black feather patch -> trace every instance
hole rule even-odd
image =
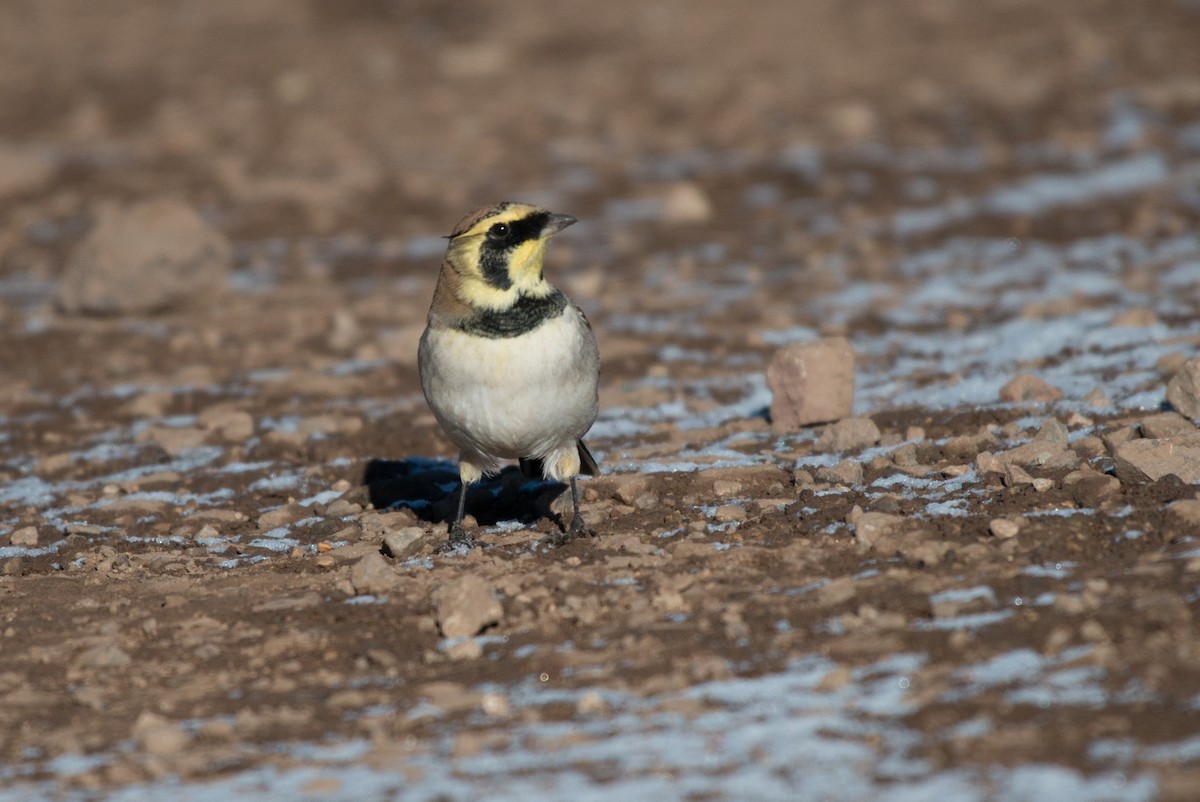
[[[553,293],[543,296],[528,296],[521,293],[512,307],[502,310],[482,310],[459,324],[457,328],[465,333],[494,338],[507,338],[519,336],[535,329],[546,321],[558,317],[566,307],[568,303],[566,296],[556,289]]]

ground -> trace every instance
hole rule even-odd
[[[460,2],[40,2],[0,9],[0,799],[721,799],[1192,800],[1200,797],[1200,532],[1193,423],[1165,403],[1167,382],[1200,348],[1200,6],[1190,0],[918,2]],[[438,554],[457,482],[452,453],[420,395],[415,352],[448,230],[470,209],[511,198],[581,218],[550,245],[546,274],[588,313],[603,353],[601,415],[588,439],[603,475],[585,482],[584,513],[598,535],[554,548],[563,488],[504,473],[468,497],[483,548]],[[170,297],[160,262],[101,304],[82,257],[105,218],[160,200],[210,249],[172,281],[215,270],[220,281]],[[770,420],[766,366],[778,348],[824,336],[846,336],[855,351],[856,394],[850,422],[785,429]],[[1130,441],[1184,455],[1177,473],[1143,476],[1121,461]],[[185,246],[188,238],[134,228],[109,248]],[[1001,388],[1026,373],[1049,384],[1024,397]]]

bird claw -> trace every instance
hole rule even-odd
[[[438,546],[435,550],[439,554],[445,554],[459,551],[464,549],[467,550],[473,549],[477,544],[475,539],[472,534],[468,532],[458,523],[453,523],[450,528],[448,540]]]
[[[597,531],[586,526],[581,515],[576,515],[573,519],[571,525],[563,531],[555,533],[546,538],[546,542],[553,546],[562,546],[576,539],[583,537],[592,538],[597,536]]]

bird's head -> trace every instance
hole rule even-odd
[[[445,266],[454,273],[460,298],[473,306],[483,308],[504,308],[510,305],[517,294],[543,295],[554,291],[543,277],[543,259],[548,239],[577,220],[572,216],[552,213],[533,205],[511,202],[506,202],[478,210],[464,217],[450,234]]]

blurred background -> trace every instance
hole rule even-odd
[[[0,198],[4,271],[35,270],[44,259],[24,233],[31,220],[87,217],[94,200],[173,192],[208,210],[233,239],[358,231],[386,237],[445,231],[467,210],[502,197],[559,194],[582,216],[594,215],[605,198],[652,192],[646,181],[703,172],[710,161],[750,166],[787,152],[802,161],[804,148],[880,142],[898,146],[982,147],[994,161],[1015,141],[1039,140],[1075,150],[1102,147],[1106,119],[1130,104],[1158,120],[1195,117],[1200,104],[1200,6],[1190,0],[1067,0],[1050,4],[1027,0],[916,0],[899,4],[866,0],[764,0],[751,5],[683,0],[531,3],[414,0],[141,2],[135,1],[7,0],[0,8]],[[720,179],[706,188],[717,208],[728,211]],[[883,186],[858,203],[896,200]],[[740,224],[722,214],[714,225]]]

